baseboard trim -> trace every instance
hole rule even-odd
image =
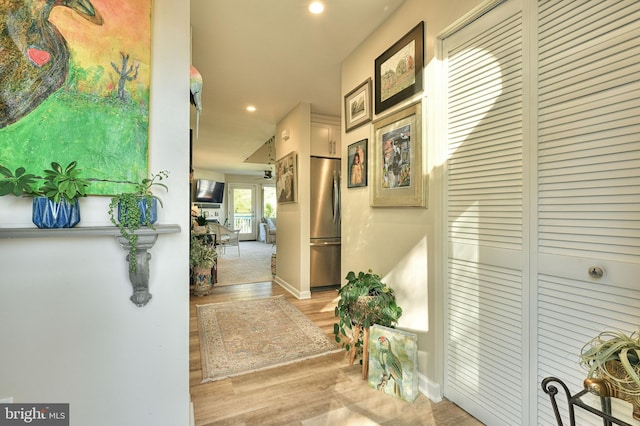
[[[433,402],[437,403],[442,401],[442,394],[440,384],[432,381],[422,373],[418,373],[418,385],[419,391]]]
[[[309,291],[302,292],[292,286],[277,275],[274,278],[274,282],[279,285],[288,292],[298,299],[302,300],[303,299],[311,299],[311,292]]]

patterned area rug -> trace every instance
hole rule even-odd
[[[197,306],[197,313],[200,342],[203,383],[284,365],[342,350],[282,295],[269,298],[218,303]]]
[[[238,256],[236,247],[227,247],[224,254],[220,249],[217,268],[217,282],[214,286],[223,286],[235,284],[262,282],[271,281],[273,278],[271,272],[271,256],[275,249],[273,245],[255,241],[242,241],[240,244],[240,256]]]

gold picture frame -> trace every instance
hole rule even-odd
[[[422,128],[422,102],[419,101],[373,122],[373,143],[372,148],[373,160],[370,205],[374,207],[426,207],[427,201],[425,174],[423,165]]]

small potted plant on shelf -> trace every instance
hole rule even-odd
[[[206,217],[202,214],[199,215],[195,217],[195,222],[193,228],[194,233],[199,235],[206,234],[207,230],[207,221]]]
[[[206,243],[204,239],[192,235],[190,246],[190,257],[191,279],[193,288],[192,293],[196,296],[204,296],[210,293],[214,281],[213,272],[215,268],[217,257],[217,253],[215,249],[212,245]]]
[[[135,270],[137,265],[136,258],[137,241],[138,237],[136,231],[145,226],[155,229],[153,225],[157,220],[157,203],[163,206],[162,201],[159,197],[153,194],[152,189],[155,187],[161,187],[168,191],[168,187],[161,181],[168,178],[169,172],[163,170],[144,179],[139,183],[134,184],[134,188],[132,192],[121,193],[113,196],[109,205],[109,214],[111,222],[118,227],[123,238],[127,240],[131,248],[130,251],[129,262],[131,271]]]
[[[587,377],[584,382],[585,388],[599,395],[619,398],[631,403],[633,407],[633,416],[636,420],[640,420],[640,335],[638,331],[627,335],[621,331],[603,331],[585,344],[581,351],[580,360],[581,366],[587,370]]]
[[[336,341],[341,344],[348,351],[350,364],[352,364],[358,355],[362,356],[361,363],[366,362],[368,332],[370,325],[377,324],[393,328],[402,314],[402,308],[397,305],[394,290],[381,281],[381,277],[370,270],[366,273],[361,271],[356,275],[352,270],[346,275],[347,284],[338,290],[339,298],[335,311],[338,322],[334,324],[334,333]],[[365,364],[363,370],[367,369]]]
[[[75,226],[80,220],[80,212],[78,199],[87,195],[86,191],[89,184],[89,179],[80,178],[81,170],[76,168],[76,161],[72,161],[65,169],[57,162],[51,162],[51,169],[44,169],[44,176],[38,176],[26,172],[25,167],[19,167],[13,172],[4,166],[0,165],[0,196],[11,194],[18,196],[29,196],[33,197],[32,221],[40,228],[69,228]],[[38,180],[44,182],[37,188]]]

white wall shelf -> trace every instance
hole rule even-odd
[[[44,229],[40,229],[35,227],[15,228],[0,228],[0,239],[17,238],[48,238],[71,237],[104,236],[120,236],[120,232],[118,228],[114,226],[77,226],[72,228]],[[135,232],[139,235],[153,235],[173,233],[179,233],[181,230],[180,226],[176,224],[159,225],[155,225],[155,230],[147,227],[146,226]]]

